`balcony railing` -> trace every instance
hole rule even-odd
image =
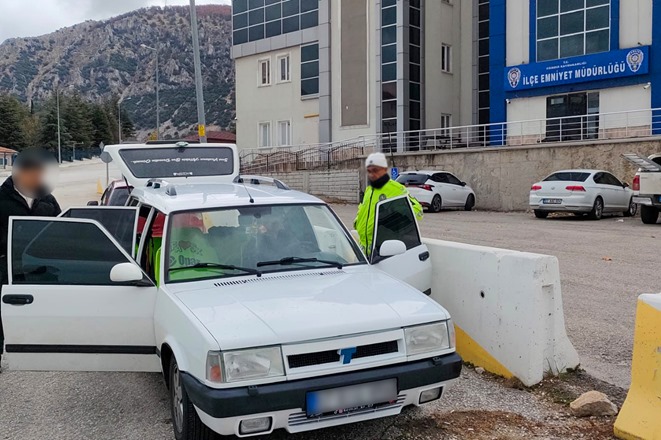
[[[244,149],[240,152],[243,172],[266,173],[329,168],[340,163],[362,157],[374,151],[393,152],[418,152],[511,146],[528,146],[549,143],[627,139],[661,135],[661,108],[571,116],[489,124],[483,124],[370,135],[339,142],[324,144]]]

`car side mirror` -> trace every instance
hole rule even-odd
[[[405,243],[399,240],[388,240],[384,241],[379,250],[379,256],[382,258],[390,257],[404,254],[407,251]]]
[[[128,263],[121,263],[114,266],[111,270],[110,275],[110,279],[113,283],[124,284],[132,284],[139,285],[143,282],[144,276],[142,270],[135,264],[127,262]]]
[[[99,202],[97,201],[89,201],[87,204],[87,206],[99,206]]]
[[[461,186],[463,187],[467,186],[467,183],[465,182],[461,182]]]
[[[623,182],[623,188],[629,188],[630,185],[629,184],[625,182],[624,184]]]

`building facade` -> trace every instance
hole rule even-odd
[[[490,79],[478,82],[480,88],[489,90],[488,114],[490,123],[531,121],[527,124],[518,124],[514,134],[510,124],[508,137],[534,135],[543,132],[541,142],[594,139],[615,136],[625,127],[636,135],[647,135],[656,130],[654,120],[660,116],[651,110],[661,106],[661,0],[492,0],[488,3],[489,41],[489,61]],[[487,106],[485,101],[479,103],[481,113]]]
[[[236,66],[237,137],[241,149],[322,144],[385,133],[474,124],[480,117],[489,118],[489,57],[488,0],[233,0],[233,56]],[[486,59],[477,57],[478,46],[487,51]],[[480,40],[474,30],[480,23],[484,34]],[[476,65],[487,62],[480,77]],[[483,10],[487,11],[480,22],[478,11]],[[479,83],[488,87],[479,90]]]

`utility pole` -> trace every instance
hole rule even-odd
[[[141,44],[141,47],[152,51],[155,53],[156,65],[156,70],[155,74],[156,86],[156,139],[159,140],[160,138],[160,66],[160,59],[159,52],[158,48],[152,47],[145,44]]]
[[[200,143],[207,143],[205,111],[204,102],[201,66],[198,21],[197,16],[195,0],[190,0],[190,10],[193,45],[195,71],[196,93],[197,101],[198,123],[198,132]]]

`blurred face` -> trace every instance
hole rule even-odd
[[[367,175],[368,179],[370,182],[374,182],[381,178],[382,177],[387,174],[387,168],[385,168],[374,166],[371,166],[367,167]]]
[[[28,196],[33,196],[45,186],[46,186],[45,177],[45,169],[41,167],[36,167],[34,168],[24,168],[15,170],[14,175],[14,182],[19,191],[26,193],[29,193]]]

